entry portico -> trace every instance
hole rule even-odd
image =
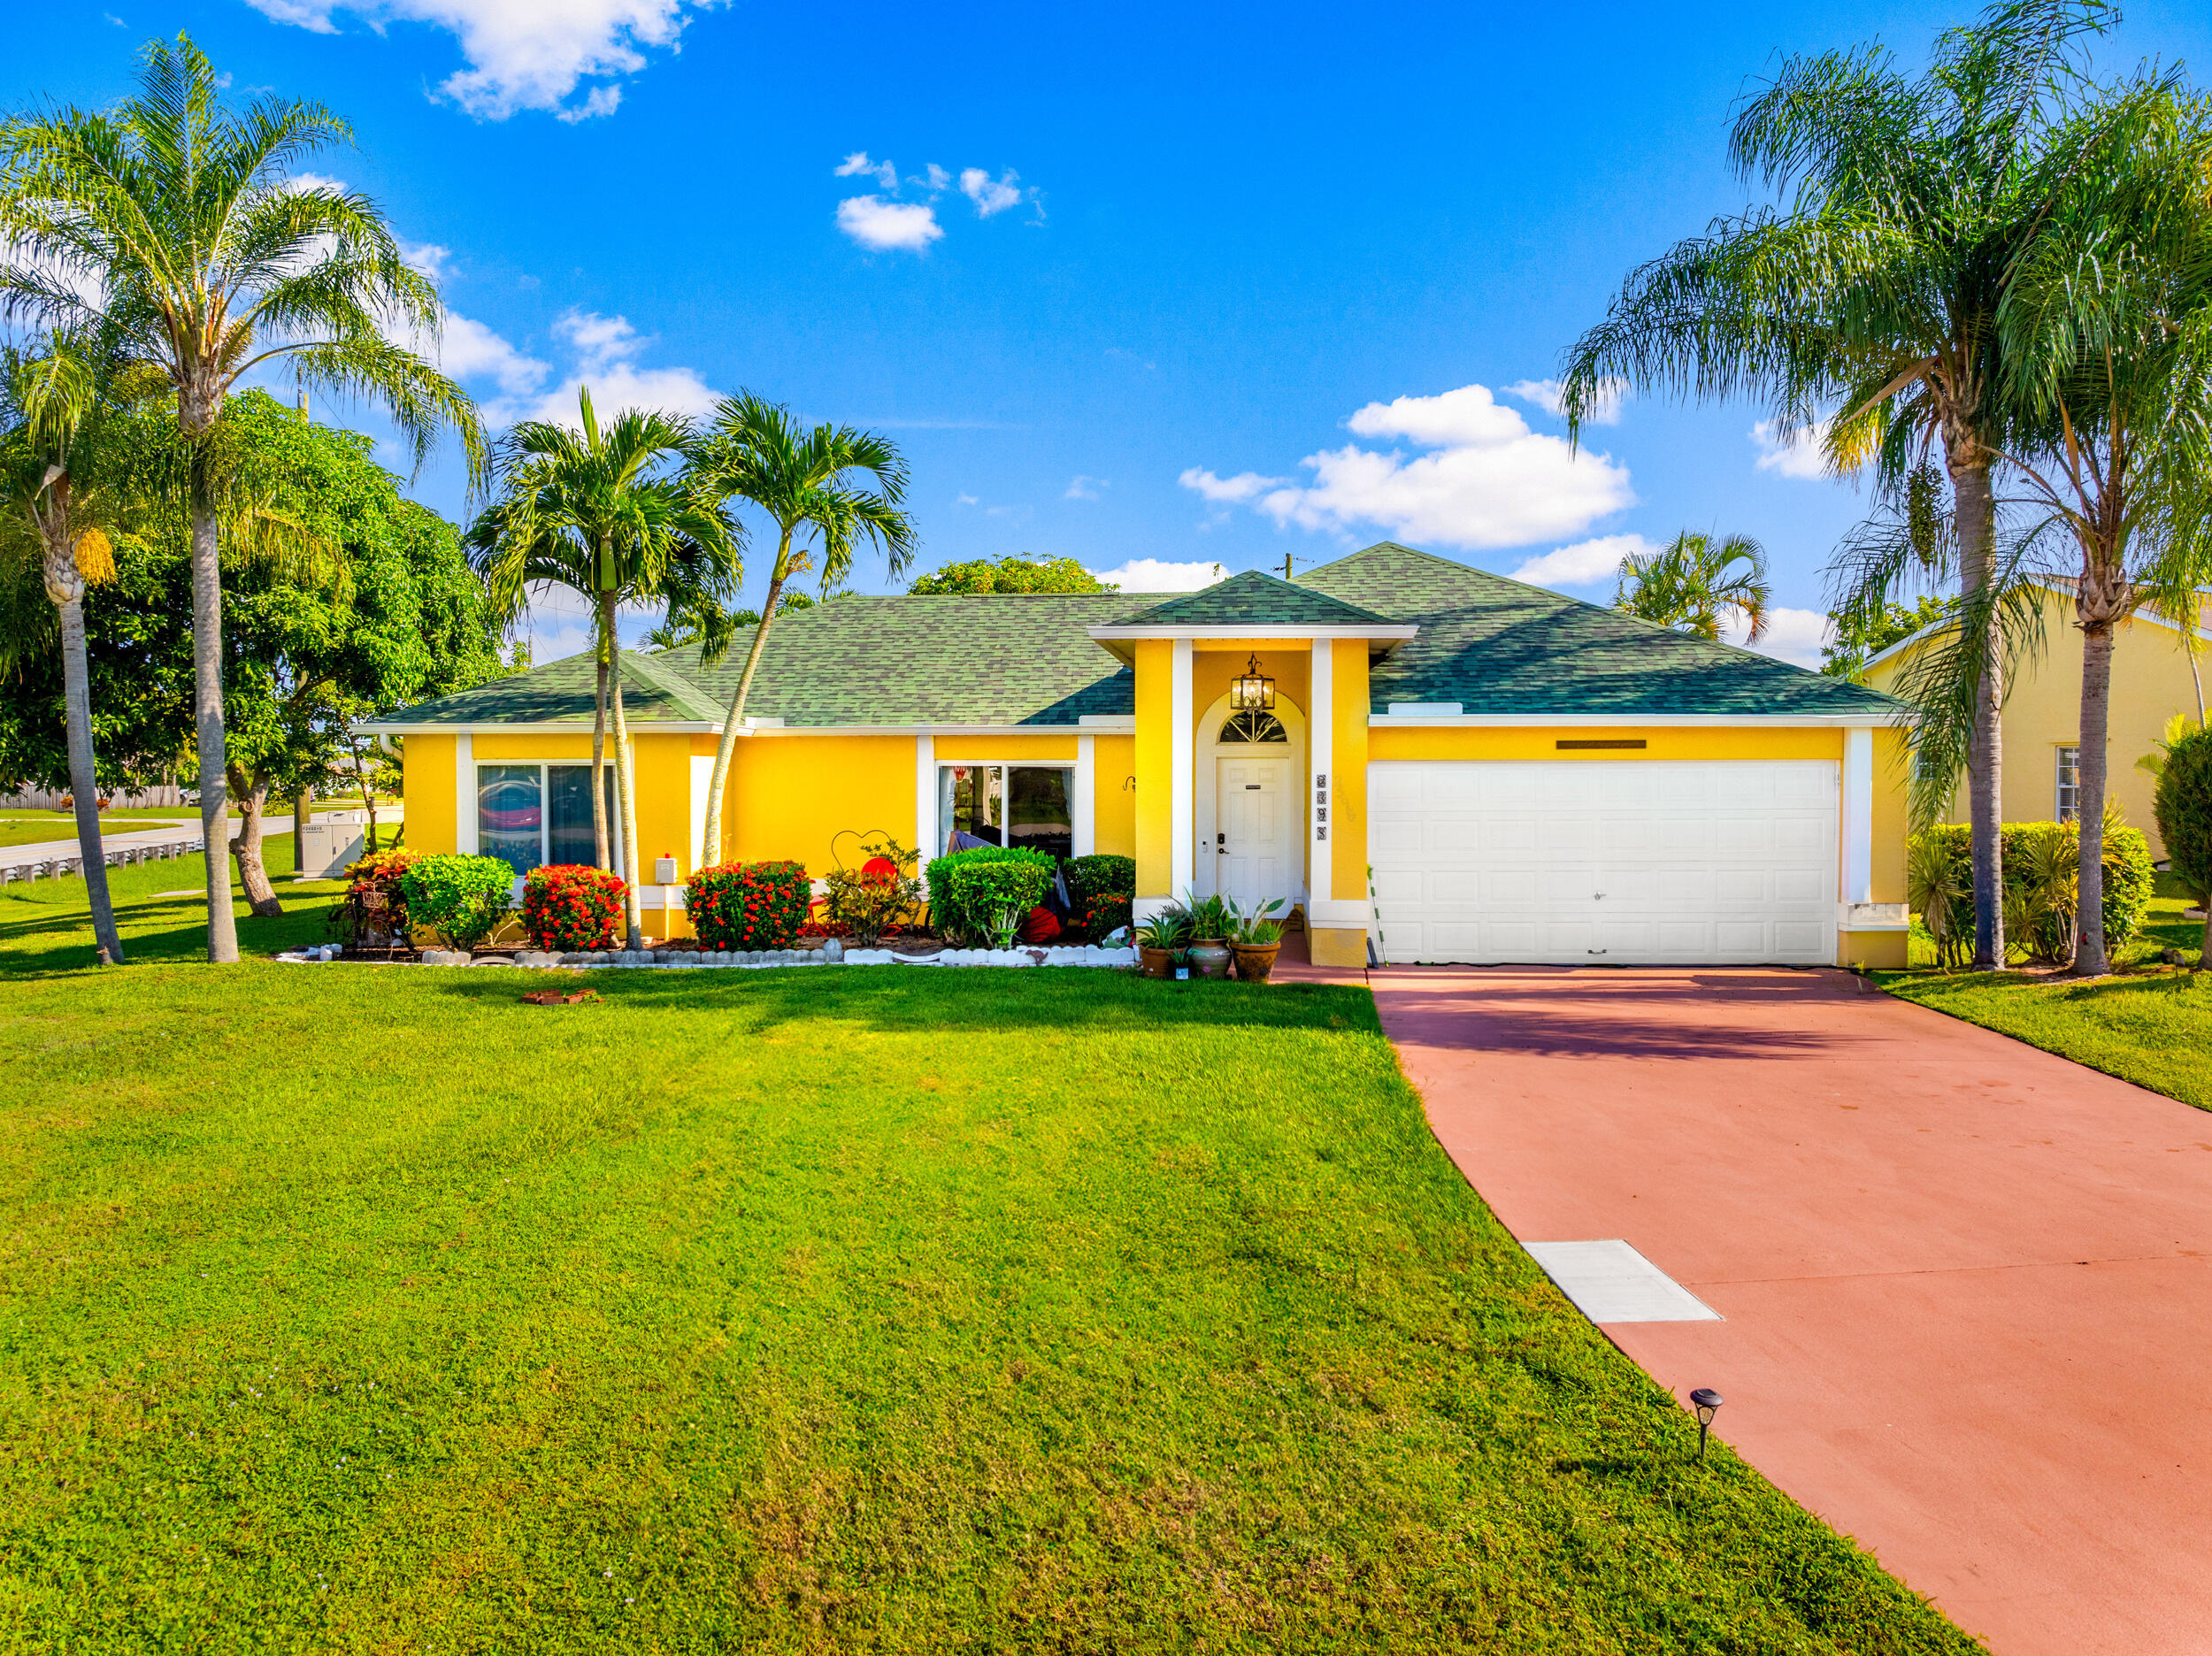
[[[1304,909],[1315,960],[1348,965],[1365,962],[1369,918],[1364,832],[1338,832],[1344,821],[1363,828],[1370,664],[1417,634],[1417,627],[1255,571],[1088,632],[1134,671],[1136,914],[1146,918],[1187,893],[1232,895],[1248,907],[1271,898]],[[1248,667],[1273,681],[1272,709],[1256,720],[1232,707],[1228,683]]]

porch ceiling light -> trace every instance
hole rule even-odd
[[[1236,711],[1271,711],[1275,704],[1275,680],[1260,672],[1256,654],[1250,654],[1246,672],[1230,681],[1230,707]]]

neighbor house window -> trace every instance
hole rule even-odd
[[[2079,815],[2078,746],[2061,746],[2056,748],[2056,776],[2055,798],[2057,820],[2063,822],[2076,820]]]
[[[518,877],[548,863],[592,864],[596,859],[589,786],[589,764],[484,764],[477,767],[478,853],[506,861]],[[602,767],[611,852],[616,842],[613,770],[611,765]]]
[[[956,833],[988,844],[1038,849],[1063,858],[1072,855],[1073,770],[1057,767],[986,764],[944,764],[939,767],[939,834],[930,855],[943,855]]]

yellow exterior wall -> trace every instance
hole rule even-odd
[[[1370,758],[1368,645],[1364,640],[1333,640],[1332,689],[1333,717],[1331,795],[1332,890],[1335,899],[1363,899],[1367,893],[1367,767]]]
[[[1599,727],[1380,727],[1369,732],[1370,760],[1531,760],[1562,761],[1842,759],[1844,738],[1840,730],[1743,727],[1650,727],[1610,725]],[[1559,750],[1558,740],[1644,739],[1647,748]]]
[[[1173,640],[1141,639],[1135,645],[1135,701],[1134,770],[1138,779],[1134,802],[1134,857],[1137,862],[1136,893],[1137,897],[1172,897],[1171,711]]]
[[[698,848],[694,840],[691,814],[691,741],[687,735],[635,735],[633,740],[641,882],[652,885],[657,858],[672,854],[677,858],[679,881],[687,878],[696,867]]]
[[[1192,675],[1192,704],[1194,719],[1201,718],[1214,702],[1227,694],[1231,679],[1243,673],[1253,652],[1243,648],[1222,649],[1209,641],[1206,647],[1194,651]],[[1308,693],[1310,654],[1305,650],[1283,650],[1280,640],[1273,640],[1275,650],[1261,649],[1256,652],[1261,671],[1277,681],[1277,692],[1302,711],[1310,705]],[[1198,748],[1210,748],[1213,732],[1203,732]]]
[[[489,729],[478,732],[473,738],[474,761],[478,763],[578,760],[589,763],[592,743],[588,731],[580,735],[511,733]],[[606,752],[607,763],[612,763],[612,740],[610,734]]]
[[[724,807],[724,857],[726,861],[795,860],[818,879],[836,865],[831,842],[848,828],[865,838],[878,830],[908,844],[915,832],[915,740],[910,735],[774,737],[756,735],[737,741]],[[848,839],[838,847],[850,859],[855,843]]]
[[[404,739],[406,781],[403,791],[406,847],[425,853],[451,853],[457,850],[457,738],[451,735],[411,735]]]
[[[1906,731],[1890,726],[1874,731],[1874,758],[1870,900],[1877,902],[1901,902],[1908,901],[1907,855],[1909,752]]]
[[[1096,853],[1133,857],[1136,855],[1136,792],[1127,785],[1136,776],[1135,738],[1127,736],[1101,736],[1093,738],[1094,808],[1094,848]]]
[[[1033,761],[1073,764],[1079,755],[1075,733],[1062,735],[998,735],[937,737],[933,744],[938,762],[966,762]],[[910,769],[912,763],[913,739],[907,738]]]
[[[2016,666],[2002,714],[2002,813],[2007,821],[2048,821],[2056,816],[2056,748],[2078,745],[2082,644],[2070,594],[2046,593],[2044,603],[2044,648],[2039,660]],[[2176,713],[2197,714],[2196,689],[2180,632],[2149,621],[2131,618],[2116,628],[2107,749],[2108,793],[2120,802],[2127,824],[2145,832],[2155,857],[2166,855],[2153,815],[2154,778],[2134,768],[2137,757],[2153,752],[2168,720]],[[1923,644],[1877,665],[1868,675],[1871,686],[1896,694],[1901,671]],[[1964,822],[1968,813],[1962,786],[1945,815],[1946,821]],[[2198,671],[2212,678],[2212,656],[2200,659]]]

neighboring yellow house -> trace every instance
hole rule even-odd
[[[818,878],[874,832],[938,852],[955,830],[1071,855],[1111,851],[1133,857],[1140,917],[1187,892],[1282,900],[1302,914],[1315,959],[1550,963],[1904,963],[1904,801],[1900,704],[1874,692],[1385,542],[1289,582],[1249,572],[1192,595],[852,596],[780,618],[770,633],[729,783],[723,860],[797,859]],[[506,857],[520,873],[543,862],[590,861],[591,661],[581,656],[395,715],[367,729],[406,740],[408,843]],[[697,858],[710,756],[749,635],[712,669],[692,648],[621,656],[635,758],[648,932],[685,935],[681,885]],[[1233,679],[1265,678],[1264,708],[1233,706]]]
[[[2083,642],[2070,592],[2055,585],[2043,590],[2043,648],[2039,658],[2014,671],[2001,714],[2002,815],[2007,822],[2071,820],[2076,815]],[[2155,860],[2166,857],[2153,814],[2154,779],[2134,765],[2137,758],[2153,752],[2175,713],[2199,714],[2198,677],[2210,663],[2192,662],[2180,627],[2154,615],[2140,613],[2119,625],[2116,635],[2108,730],[2108,790],[2131,825],[2144,831]],[[1930,648],[1939,630],[1932,627],[1902,640],[1870,659],[1864,675],[1871,687],[1893,694],[1911,662]],[[1962,779],[1944,820],[1966,821]],[[2199,627],[2198,640],[2212,640],[2212,632]]]

